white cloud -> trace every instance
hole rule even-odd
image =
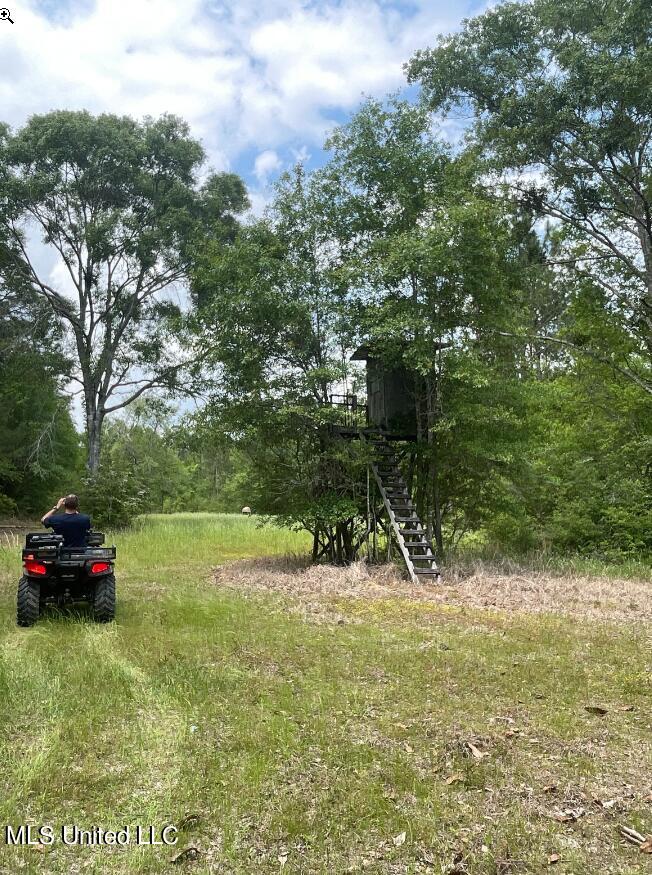
[[[59,256],[51,268],[47,280],[48,284],[55,288],[58,292],[71,300],[76,301],[78,297],[78,293],[76,287],[64,262]]]
[[[264,185],[268,182],[270,175],[279,171],[282,167],[282,163],[276,151],[272,150],[265,150],[256,157],[254,164],[254,173],[260,184]]]
[[[307,165],[311,158],[311,154],[305,144],[298,149],[291,149],[291,153],[292,153],[295,164],[300,164]]]
[[[271,200],[271,193],[269,188],[262,189],[250,188],[249,192],[249,196],[251,207],[249,212],[250,218],[262,218]]]
[[[465,9],[440,0],[410,7],[404,14],[385,0],[327,0],[318,4],[302,0],[270,0],[266,5],[250,0],[219,2],[212,0],[99,0],[84,7],[57,7],[56,21],[40,12],[42,0],[24,0],[11,6],[15,24],[0,27],[0,102],[2,119],[17,127],[31,114],[58,108],[85,109],[139,115],[173,112],[186,118],[206,146],[212,165],[219,169],[232,167],[244,150],[255,149],[262,154],[302,146],[319,147],[338,113],[353,111],[363,93],[379,95],[403,85],[402,63],[421,45],[434,41],[437,33],[454,26]],[[447,11],[444,19],[438,11],[439,2]]]

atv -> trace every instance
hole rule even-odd
[[[23,574],[18,584],[17,607],[17,625],[22,626],[31,626],[37,621],[43,607],[49,604],[61,606],[82,602],[90,603],[94,619],[99,622],[113,621],[115,614],[115,586],[114,563],[116,556],[116,546],[104,547],[104,535],[99,532],[89,532],[86,549],[63,548],[63,536],[43,532],[27,534],[25,547],[22,552]]]

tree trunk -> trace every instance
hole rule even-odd
[[[341,524],[337,523],[335,527],[336,553],[336,565],[343,565],[342,535],[342,531]]]
[[[99,469],[103,421],[104,417],[103,414],[95,410],[91,409],[86,416],[86,425],[88,449],[87,462],[87,468],[90,474],[94,478],[97,474]]]
[[[75,337],[80,366],[84,394],[87,448],[87,469],[92,479],[95,479],[99,469],[103,421],[105,417],[105,396],[99,393],[101,387],[97,375],[94,371],[91,352],[88,339],[81,330],[75,330]],[[110,378],[113,372],[111,361],[107,372],[104,379]]]
[[[355,547],[353,542],[354,524],[354,519],[350,519],[343,523],[342,528],[344,559],[346,564],[352,564],[357,558]]]

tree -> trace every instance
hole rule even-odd
[[[646,392],[652,393],[652,126],[652,7],[647,0],[604,0],[536,0],[526,3],[504,3],[466,23],[460,33],[441,39],[438,47],[417,52],[407,67],[409,80],[421,82],[425,103],[434,112],[470,105],[476,116],[476,135],[497,169],[512,172],[508,179],[530,207],[566,225],[566,262],[603,289],[605,314],[616,314],[632,339],[626,356],[592,345],[591,336],[576,345],[572,338],[556,337],[555,341],[607,363]]]
[[[520,307],[514,276],[519,251],[512,230],[514,223],[513,207],[498,200],[482,181],[482,167],[474,150],[455,156],[434,135],[427,110],[393,98],[386,102],[368,101],[350,123],[337,130],[329,141],[334,154],[325,171],[331,189],[332,224],[342,261],[342,271],[352,285],[360,307],[351,314],[375,351],[386,363],[407,366],[415,376],[417,505],[441,551],[444,545],[444,523],[448,517],[453,541],[462,528],[481,519],[470,483],[478,487],[494,468],[502,467],[504,451],[495,446],[496,430],[488,426],[495,421],[506,435],[515,433],[512,416],[495,402],[510,393],[496,391],[497,382],[515,380],[513,354],[499,333],[517,324]],[[473,439],[479,431],[485,442]],[[465,445],[467,453],[456,452]]]
[[[0,132],[0,275],[7,286],[27,285],[48,304],[55,315],[68,329],[75,366],[71,375],[83,392],[89,471],[95,475],[99,466],[102,429],[107,415],[128,405],[150,389],[174,390],[193,357],[181,348],[182,313],[174,297],[187,276],[197,242],[208,233],[222,240],[232,235],[237,215],[248,206],[243,183],[231,174],[210,176],[200,187],[195,180],[205,157],[201,145],[190,137],[187,124],[171,115],[140,123],[130,118],[104,114],[96,118],[85,112],[59,111],[31,118],[23,129],[12,135],[5,126]],[[56,282],[38,267],[36,230],[57,259],[63,274]]]
[[[282,177],[266,218],[241,229],[231,247],[209,246],[198,260],[193,285],[199,306],[198,329],[204,336],[211,359],[220,369],[220,385],[205,416],[213,421],[216,438],[231,438],[248,458],[248,504],[292,526],[300,526],[314,533],[316,554],[320,540],[333,560],[349,560],[354,556],[356,517],[365,504],[358,487],[363,477],[344,447],[328,433],[329,395],[347,384],[349,369],[343,313],[346,291],[334,268],[332,241],[325,221],[326,211],[318,178],[307,178],[301,166]]]
[[[61,336],[60,326],[53,321],[48,307],[28,289],[8,289],[0,284],[0,435],[0,515],[29,514],[49,506],[54,492],[70,491],[70,481],[77,478],[80,459],[79,439],[72,424],[67,402],[63,397],[62,386],[66,379],[67,364],[56,350]]]

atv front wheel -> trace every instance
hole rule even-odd
[[[31,626],[39,619],[40,605],[40,583],[28,577],[24,576],[19,579],[17,599],[17,625],[27,627]]]
[[[115,575],[111,574],[104,577],[98,580],[95,587],[93,606],[93,611],[94,619],[98,622],[109,622],[113,620],[115,616],[116,592],[116,586]]]

